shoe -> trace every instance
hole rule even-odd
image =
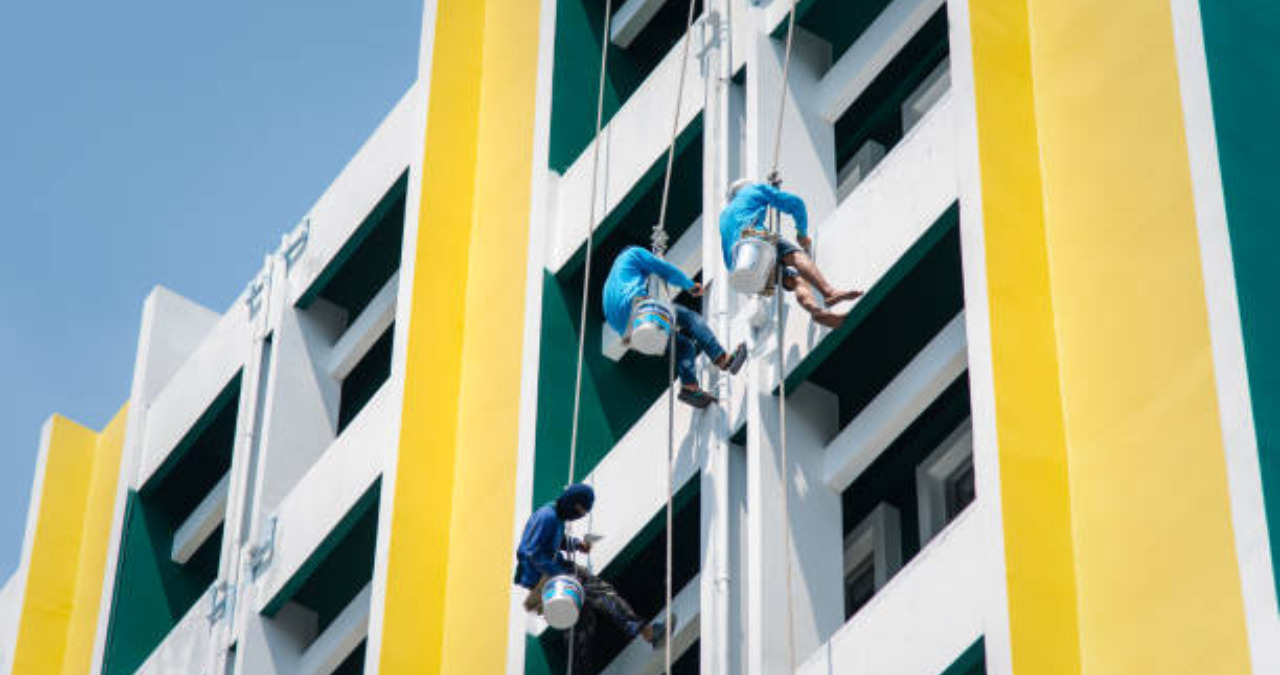
[[[729,373],[735,375],[740,371],[746,360],[748,355],[745,343],[740,343],[730,357],[726,369]]]
[[[704,409],[717,401],[716,397],[701,389],[688,389],[682,387],[678,395],[679,400],[698,409]]]
[[[659,649],[664,646],[666,638],[666,627],[669,621],[673,634],[678,624],[677,617],[673,612],[666,617],[656,620],[651,623],[651,633],[652,637],[651,644],[654,649]]]

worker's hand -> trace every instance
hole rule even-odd
[[[688,291],[692,297],[701,297],[703,294],[705,289],[702,283],[695,283],[693,287]]]
[[[585,553],[590,553],[592,548],[592,542],[584,540],[579,542],[577,547],[578,551]]]
[[[804,249],[806,253],[812,255],[812,241],[810,237],[806,236],[800,236],[798,239],[798,244]]]

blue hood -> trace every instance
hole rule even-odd
[[[555,502],[556,515],[562,520],[567,521],[575,520],[580,517],[577,513],[577,506],[582,505],[588,513],[593,505],[595,497],[593,489],[589,485],[581,484],[574,484],[567,487]]]

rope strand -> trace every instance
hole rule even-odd
[[[787,86],[789,79],[796,13],[796,1],[792,0],[789,12],[787,36],[785,50],[779,110],[775,132],[775,139],[771,175],[777,174],[780,164],[780,151],[782,132],[787,100]]]
[[[612,14],[612,3],[606,0],[601,40],[600,77],[599,75],[595,133],[593,138],[592,173],[588,218],[577,356],[570,451],[567,484],[572,484],[575,478],[583,370],[584,364],[586,326],[592,264],[592,255],[599,173],[600,138],[603,122],[604,93],[607,73]],[[576,624],[570,628],[568,640],[567,675],[573,675],[575,655]],[[575,567],[576,576],[576,551],[571,551],[571,560]],[[590,556],[588,552],[588,568],[590,572]]]
[[[675,346],[669,343],[668,350],[668,421],[666,529],[665,594],[666,620],[664,624],[664,673],[671,673],[672,661],[673,543],[673,480],[675,445],[674,440],[675,374]],[[654,227],[651,239],[655,255],[664,256],[668,239],[665,229],[674,159],[687,71],[697,0],[689,0],[677,95],[666,161],[661,202],[658,221]],[[676,339],[673,334],[668,340]]]
[[[777,374],[779,382],[778,409],[783,512],[785,575],[787,587],[786,599],[787,609],[788,673],[793,673],[795,666],[795,644],[792,557],[792,537],[789,510],[789,492],[790,488],[786,417],[786,371],[785,366],[784,281],[783,266],[780,261],[776,268],[777,278],[776,314],[777,350]],[[780,163],[781,140],[787,102],[789,75],[795,30],[796,2],[792,0],[789,15],[780,98],[770,179],[777,180]],[[774,233],[781,237],[781,218],[775,209],[770,209],[774,219]]]
[[[679,132],[680,115],[688,65],[688,60],[692,38],[691,30],[694,22],[697,0],[690,0],[687,18],[675,110],[666,161],[666,166],[658,221],[654,228],[653,237],[655,244],[655,254],[662,256],[667,240],[665,225],[669,202],[670,186],[673,170],[676,142]],[[663,251],[657,251],[659,240]]]

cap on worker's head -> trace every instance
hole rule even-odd
[[[577,507],[582,505],[586,513],[590,511],[594,502],[594,491],[589,485],[581,484],[574,484],[567,487],[557,499],[555,505],[557,516],[564,520],[574,520],[580,517]]]
[[[729,198],[732,199],[737,195],[739,191],[748,186],[753,185],[756,181],[750,178],[742,178],[731,184],[729,191]]]

